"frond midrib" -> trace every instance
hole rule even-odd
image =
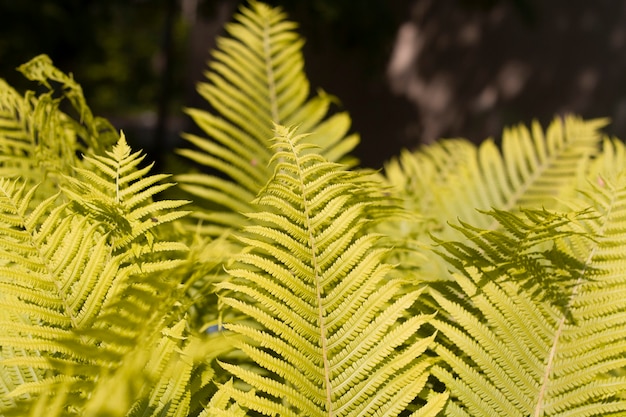
[[[273,61],[271,51],[271,23],[263,16],[264,27],[263,25],[263,48],[266,74],[268,85],[269,101],[272,121],[275,123],[280,124],[281,122],[279,114],[276,86]]]
[[[322,295],[323,289],[321,272],[318,260],[317,247],[314,228],[312,223],[310,203],[307,192],[307,185],[300,159],[299,153],[297,152],[291,139],[287,137],[290,148],[289,151],[292,155],[298,171],[298,183],[300,187],[300,195],[302,196],[304,221],[304,227],[308,235],[309,247],[311,251],[311,263],[316,294],[317,311],[320,334],[320,345],[324,371],[324,388],[326,396],[327,412],[329,416],[333,416],[333,402],[331,378],[331,367],[330,362],[327,332],[328,332]]]
[[[531,417],[540,417],[543,415],[544,403],[544,399],[549,387],[550,381],[550,377],[553,372],[553,368],[558,351],[558,345],[567,324],[569,320],[567,314],[562,314],[558,322],[551,347],[548,355],[544,373],[541,381],[541,385],[538,392],[538,396],[536,406]],[[566,307],[566,312],[570,309],[584,282],[586,273],[591,266],[595,254],[599,247],[599,243],[595,242],[589,253],[582,269],[568,299]],[[608,221],[616,203],[616,193],[612,193],[610,201],[607,205],[608,209],[602,218],[604,220],[600,228],[597,232],[598,236],[603,236],[605,229],[609,223]]]

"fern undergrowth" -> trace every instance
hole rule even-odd
[[[478,145],[457,138],[402,152],[377,173],[361,168],[350,153],[358,142],[347,115],[325,91],[312,94],[304,72],[303,41],[283,11],[253,0],[241,7],[218,42],[199,92],[214,110],[186,109],[204,135],[183,134],[188,147],[177,152],[193,164],[173,177],[153,171],[148,156],[128,146],[124,134],[91,113],[79,85],[42,54],[18,69],[39,88],[22,93],[0,80],[0,416],[182,416],[586,416],[626,416],[626,149],[621,141],[601,134],[607,120],[560,116],[544,129],[537,123],[505,129],[500,148],[491,139]],[[176,201],[162,196],[174,187],[189,199]]]

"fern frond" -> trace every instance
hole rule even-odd
[[[27,407],[44,407],[51,392],[66,393],[68,403],[57,409],[59,415],[74,415],[70,410],[96,410],[122,416],[130,410],[158,410],[163,415],[173,415],[191,405],[189,387],[196,361],[185,357],[188,346],[195,346],[194,337],[176,315],[184,312],[174,307],[180,297],[178,276],[171,272],[185,262],[181,255],[188,249],[184,244],[160,238],[159,226],[185,215],[176,209],[186,202],[178,201],[152,201],[152,196],[169,186],[157,184],[163,176],[146,176],[149,168],[137,168],[142,158],[131,152],[123,137],[114,148],[103,156],[91,155],[84,157],[93,170],[76,169],[79,175],[68,180],[68,187],[33,207],[31,201],[37,190],[20,181],[0,180],[0,311],[0,335],[3,402],[2,415],[20,414]],[[166,369],[183,369],[183,364],[188,370],[175,378]],[[157,376],[165,378],[162,382],[151,381]],[[171,409],[164,411],[162,403],[166,403]]]
[[[537,263],[521,262],[515,252],[519,247],[505,248],[510,242],[501,234],[462,226],[466,233],[481,239],[476,252],[466,251],[463,244],[444,244],[448,257],[461,273],[455,274],[455,283],[462,293],[432,291],[436,303],[449,315],[432,320],[441,337],[435,351],[446,364],[435,367],[433,372],[450,390],[453,401],[447,409],[447,415],[522,416],[563,416],[567,415],[614,416],[626,414],[626,399],[623,395],[626,385],[626,347],[623,342],[626,338],[625,263],[622,249],[626,236],[623,221],[625,214],[624,178],[621,174],[599,184],[592,181],[582,195],[586,199],[574,205],[569,199],[563,203],[584,211],[581,217],[568,216],[569,222],[576,222],[575,229],[589,236],[551,231],[545,236],[552,240],[550,252],[540,245],[529,251]],[[491,216],[498,220],[505,219],[506,228],[514,234],[524,235],[526,218],[494,211]],[[561,280],[564,275],[567,285],[557,286],[548,283]],[[526,275],[524,281],[517,280],[520,274]]]
[[[102,278],[100,284],[106,288],[111,285],[110,276],[99,276],[108,256],[96,242],[102,242],[94,226],[67,215],[67,204],[55,207],[56,195],[40,204],[35,212],[39,217],[35,219],[29,218],[29,204],[35,189],[27,190],[24,183],[2,180],[0,184],[0,249],[4,254],[5,261],[1,268],[0,280],[2,310],[12,313],[4,316],[1,325],[4,333],[0,337],[0,344],[3,348],[3,358],[22,374],[35,368],[41,377],[55,369],[51,362],[31,361],[31,357],[67,355],[69,351],[57,342],[72,336],[71,328],[89,324],[91,317],[83,312],[98,310],[106,294],[95,292],[97,299],[88,296],[92,289],[97,286],[94,277]],[[44,378],[39,378],[15,387],[10,393],[19,397],[27,396],[30,385],[36,393]],[[83,268],[90,268],[95,276],[83,276],[84,282],[78,285]]]
[[[559,208],[559,200],[575,195],[576,189],[586,177],[591,159],[598,153],[601,136],[599,129],[607,123],[603,119],[585,121],[571,115],[562,119],[555,119],[544,132],[536,121],[529,128],[522,125],[503,131],[501,152],[492,140],[487,140],[478,146],[463,140],[445,140],[412,153],[406,151],[385,166],[385,176],[392,196],[398,198],[409,212],[415,214],[413,219],[404,219],[383,232],[399,234],[409,252],[406,256],[393,261],[422,268],[425,275],[438,280],[448,276],[446,264],[430,260],[431,235],[443,240],[457,240],[461,238],[457,229],[448,226],[460,220],[479,228],[496,230],[501,226],[491,218],[479,213],[493,209],[516,212],[522,209]]]
[[[522,125],[504,131],[502,141],[502,153],[498,151],[493,141],[487,140],[477,147],[464,141],[444,141],[419,151],[413,155],[404,153],[400,160],[393,160],[387,167],[389,181],[402,194],[409,197],[407,204],[418,205],[423,216],[433,219],[440,228],[447,222],[460,218],[478,227],[496,227],[484,216],[477,215],[474,210],[489,210],[493,208],[509,211],[514,211],[521,207],[534,209],[543,208],[556,208],[559,197],[572,196],[581,179],[585,178],[589,158],[597,154],[601,136],[598,130],[607,123],[603,119],[586,121],[569,115],[564,119],[555,119],[544,133],[536,121],[529,129]],[[439,192],[435,195],[429,191],[434,185]]]
[[[319,146],[317,151],[330,160],[348,162],[347,155],[359,141],[357,135],[348,135],[351,119],[343,112],[326,118],[332,98],[323,93],[309,99],[309,85],[303,71],[302,40],[295,31],[296,25],[288,20],[282,10],[254,1],[247,7],[242,7],[232,23],[225,28],[230,36],[219,38],[206,76],[208,82],[200,84],[198,91],[215,110],[216,114],[196,109],[186,110],[197,125],[208,135],[208,139],[193,135],[183,135],[194,148],[179,150],[180,154],[218,173],[212,174],[193,173],[176,176],[182,188],[208,203],[197,209],[204,222],[208,223],[204,232],[210,235],[220,234],[230,228],[239,229],[245,218],[239,213],[252,211],[250,202],[272,175],[272,168],[268,165],[272,154],[269,148],[269,141],[272,136],[273,123],[293,125],[310,132],[309,141]]]
[[[111,151],[106,151],[106,156],[85,156],[85,161],[92,166],[91,169],[77,167],[78,178],[67,177],[67,182],[73,186],[63,189],[82,209],[88,215],[107,226],[106,232],[115,239],[114,248],[119,249],[128,245],[138,237],[148,235],[150,230],[165,222],[170,222],[189,214],[184,211],[171,211],[189,202],[182,200],[151,201],[151,197],[175,184],[172,183],[158,183],[169,176],[165,174],[146,176],[152,165],[139,169],[137,167],[143,159],[139,152],[132,153],[123,134]]]
[[[74,80],[72,76],[64,73],[55,67],[47,55],[39,55],[17,69],[29,79],[38,82],[49,90],[53,91],[53,84],[57,85],[62,95],[70,102],[72,107],[78,114],[78,120],[67,116],[63,119],[61,124],[66,135],[73,136],[76,141],[81,141],[87,147],[76,149],[85,151],[89,149],[98,154],[114,144],[118,138],[117,132],[107,120],[101,117],[94,116],[87,104],[82,91],[82,87]],[[51,145],[55,141],[49,141]]]
[[[258,223],[246,228],[241,240],[249,246],[227,270],[233,279],[219,285],[224,293],[222,303],[249,317],[251,321],[226,322],[225,327],[247,339],[238,345],[259,369],[251,369],[227,362],[221,365],[240,381],[224,388],[239,405],[267,415],[365,415],[375,412],[398,416],[425,388],[430,361],[424,353],[434,336],[420,337],[417,333],[431,317],[421,315],[407,316],[407,310],[417,301],[420,291],[388,276],[392,266],[383,263],[384,250],[378,246],[379,236],[365,233],[368,210],[372,210],[369,196],[377,196],[368,179],[361,174],[345,171],[340,165],[326,161],[322,156],[306,151],[311,147],[292,131],[278,126],[274,145],[276,166],[273,178],[262,191],[257,200],[260,209],[251,215]],[[243,390],[239,382],[245,382],[252,390]],[[435,407],[429,415],[433,415],[440,410]]]
[[[495,230],[484,230],[462,222],[460,226],[453,226],[471,243],[457,242],[447,242],[435,239],[444,250],[451,255],[442,254],[449,264],[462,270],[465,266],[459,259],[474,258],[476,264],[484,275],[484,279],[476,284],[480,287],[489,281],[514,280],[534,297],[545,297],[555,304],[566,308],[564,293],[568,293],[576,283],[581,270],[585,267],[583,262],[569,255],[555,246],[554,241],[577,236],[586,236],[579,223],[592,214],[585,210],[575,213],[559,213],[542,210],[522,209],[519,214],[498,210],[484,213],[493,219],[500,227]]]
[[[93,116],[87,106],[80,87],[70,76],[64,74],[55,67],[47,56],[41,55],[18,68],[27,78],[40,82],[46,89],[41,93],[29,91],[22,96],[0,79],[0,178],[21,178],[28,182],[29,187],[38,184],[42,198],[57,191],[63,175],[70,174],[73,166],[80,165],[79,154],[91,149],[97,151],[117,140],[117,134],[107,121]],[[70,104],[70,114],[60,110],[65,98]],[[74,110],[78,115],[78,121],[72,117]]]

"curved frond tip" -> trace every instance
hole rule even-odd
[[[204,174],[182,175],[177,178],[183,189],[207,203],[197,208],[198,218],[205,214],[213,217],[213,212],[228,212],[234,220],[199,229],[210,235],[223,233],[230,229],[238,230],[245,219],[240,213],[252,211],[251,196],[255,196],[272,175],[270,140],[273,135],[273,124],[299,126],[301,131],[311,132],[308,141],[318,146],[316,151],[327,159],[354,165],[354,160],[348,155],[358,142],[358,136],[349,133],[350,119],[344,112],[328,115],[333,98],[323,93],[310,97],[309,83],[303,70],[302,39],[295,30],[297,25],[287,20],[283,10],[255,1],[241,8],[227,28],[228,36],[219,38],[206,76],[208,81],[199,85],[198,91],[215,110],[215,114],[196,109],[186,110],[194,121],[208,136],[183,135],[193,148],[178,151],[181,155],[219,174]]]

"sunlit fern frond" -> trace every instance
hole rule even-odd
[[[114,276],[109,272],[116,269],[116,259],[110,260],[103,243],[102,236],[92,224],[71,215],[66,204],[56,205],[57,196],[53,196],[37,206],[32,214],[28,208],[34,189],[28,190],[24,183],[4,179],[0,184],[2,202],[0,210],[0,245],[3,255],[0,286],[2,309],[5,313],[2,318],[0,342],[3,360],[1,367],[13,369],[12,388],[6,398],[25,399],[45,390],[45,386],[69,381],[70,377],[64,378],[55,372],[66,360],[73,361],[60,340],[73,338],[73,329],[91,325],[114,281]],[[37,374],[39,378],[25,376]]]
[[[288,20],[282,10],[252,0],[248,7],[242,7],[232,23],[226,26],[229,36],[219,38],[206,76],[207,82],[200,84],[198,90],[216,113],[193,109],[187,111],[197,125],[207,134],[208,138],[188,134],[183,136],[194,148],[179,150],[180,154],[209,169],[209,173],[192,173],[176,176],[182,188],[194,195],[202,205],[195,214],[203,221],[202,232],[214,236],[230,228],[239,229],[247,220],[239,213],[251,211],[250,202],[271,176],[273,170],[268,164],[272,154],[269,148],[274,123],[297,126],[303,131],[312,132],[308,141],[319,146],[318,151],[331,161],[349,162],[347,155],[359,141],[357,135],[347,134],[351,122],[346,113],[338,113],[327,117],[332,98],[322,93],[310,99],[309,83],[303,71],[302,40],[295,31],[296,25]]]
[[[463,140],[445,140],[425,147],[413,153],[405,152],[387,164],[385,174],[392,195],[403,201],[406,209],[417,216],[418,221],[403,221],[394,227],[418,257],[414,260],[402,259],[406,263],[417,263],[424,268],[427,275],[440,278],[447,275],[446,266],[436,262],[423,262],[424,254],[429,252],[430,234],[445,240],[461,238],[457,230],[448,226],[460,220],[479,228],[496,229],[500,226],[492,217],[481,215],[480,211],[495,209],[514,212],[524,209],[558,208],[560,199],[576,194],[575,190],[586,176],[591,158],[598,153],[601,136],[599,129],[607,123],[602,119],[585,121],[573,116],[555,119],[545,131],[535,121],[529,128],[522,125],[504,130],[500,151],[492,139],[476,145]]]
[[[194,338],[178,315],[185,312],[176,305],[183,297],[178,275],[171,272],[184,263],[185,245],[161,237],[158,228],[186,214],[176,209],[186,202],[178,201],[152,201],[152,197],[168,186],[155,184],[163,177],[146,175],[149,168],[137,168],[142,158],[130,150],[123,137],[105,156],[89,155],[85,157],[92,170],[77,168],[77,177],[69,180],[68,188],[32,208],[31,199],[37,189],[27,187],[25,182],[4,179],[0,183],[0,250],[3,254],[0,269],[1,346],[3,390],[6,394],[2,412],[7,415],[22,415],[25,409],[45,403],[49,392],[67,393],[67,401],[59,411],[60,415],[83,415],[81,410],[109,410],[109,415],[125,415],[131,408],[141,415],[151,412],[174,416],[190,402],[191,367],[195,360],[185,356]],[[188,369],[177,378],[165,371],[173,366],[179,370]],[[162,411],[168,401],[173,409]],[[161,376],[165,385],[158,385]]]
[[[118,134],[109,121],[101,117],[94,116],[87,104],[80,85],[74,80],[71,74],[66,74],[55,67],[47,55],[40,55],[17,68],[26,78],[37,82],[52,92],[68,100],[71,106],[71,113],[60,121],[60,126],[66,135],[71,136],[77,142],[78,150],[90,151],[99,154],[114,144],[118,138]]]
[[[144,158],[140,152],[132,152],[123,134],[117,144],[103,155],[89,155],[84,157],[87,167],[75,169],[77,176],[66,178],[70,185],[64,190],[83,211],[106,227],[106,231],[112,240],[114,249],[126,249],[139,237],[144,237],[150,243],[154,237],[150,231],[157,228],[160,224],[170,222],[188,214],[188,212],[174,210],[189,202],[182,200],[169,200],[153,201],[152,197],[175,184],[162,181],[170,176],[166,174],[147,175],[154,164],[139,168]]]
[[[464,227],[467,234],[481,237],[477,247],[447,243],[443,245],[460,273],[455,274],[455,283],[462,292],[431,291],[438,306],[447,313],[432,321],[441,335],[435,352],[444,361],[432,371],[449,388],[452,400],[445,413],[452,416],[620,416],[626,414],[626,297],[626,260],[623,249],[626,239],[626,197],[624,176],[620,175],[601,184],[591,184],[584,194],[586,202],[579,202],[574,210],[559,221],[568,219],[576,233],[562,233],[548,228],[544,243],[532,248],[505,247],[510,243],[501,234]],[[496,221],[505,220],[509,231],[523,236],[528,219],[511,213],[491,212]],[[519,262],[518,250],[531,258],[532,262]]]
[[[484,230],[463,222],[458,226],[452,226],[468,240],[462,242],[435,240],[444,250],[442,255],[449,265],[464,270],[466,259],[473,259],[477,268],[484,269],[484,279],[475,284],[480,287],[490,281],[514,280],[526,291],[536,297],[544,297],[566,311],[566,295],[578,281],[578,276],[585,267],[583,263],[560,249],[554,244],[555,240],[587,235],[579,223],[593,214],[585,210],[578,212],[554,212],[546,210],[522,209],[520,213],[497,210],[484,213],[499,225],[496,230]]]
[[[259,223],[247,227],[240,238],[248,247],[227,269],[233,280],[221,284],[223,304],[249,318],[226,323],[225,328],[246,338],[238,345],[258,368],[224,362],[222,366],[236,378],[236,383],[222,386],[219,395],[232,399],[240,406],[266,415],[349,416],[374,414],[397,415],[423,406],[417,396],[425,396],[430,360],[424,352],[432,341],[433,335],[422,337],[417,333],[431,317],[423,315],[408,315],[407,311],[417,300],[421,291],[389,276],[392,267],[382,262],[385,250],[377,245],[380,236],[365,232],[377,193],[363,174],[347,171],[341,165],[326,161],[322,156],[308,151],[312,147],[293,131],[277,126],[274,146],[275,173],[256,201],[260,208],[250,215]],[[435,415],[444,404],[440,403],[424,415]],[[446,394],[434,394],[432,402],[442,401]]]
[[[500,152],[492,140],[488,140],[477,146],[461,140],[445,140],[418,151],[413,155],[406,153],[398,160],[392,160],[387,168],[390,185],[394,186],[400,196],[408,196],[409,208],[418,207],[419,213],[436,224],[429,229],[439,234],[446,222],[459,218],[478,227],[496,227],[492,220],[475,211],[495,209],[513,211],[521,208],[556,208],[560,197],[573,195],[581,179],[585,178],[588,159],[598,153],[601,136],[599,129],[607,123],[604,119],[585,121],[570,115],[564,119],[555,119],[544,132],[536,121],[528,128],[522,125],[504,130]],[[437,193],[432,192],[436,186]]]
[[[200,404],[194,404],[192,397],[195,393],[211,382],[212,374],[196,375],[202,368],[197,365],[205,357],[211,356],[205,352],[221,351],[215,344],[221,340],[212,340],[210,346],[188,331],[188,322],[184,319],[150,332],[149,336],[141,340],[143,348],[135,349],[126,356],[120,366],[111,369],[107,372],[103,372],[85,407],[83,415],[97,415],[135,417],[157,416],[162,417],[187,417],[199,413]]]
[[[57,191],[61,180],[60,176],[70,174],[73,166],[80,165],[79,154],[91,149],[98,152],[118,139],[117,134],[105,120],[93,116],[86,104],[80,86],[69,76],[56,69],[46,55],[40,55],[18,68],[26,77],[42,84],[44,91],[36,93],[31,90],[21,95],[0,79],[0,178],[21,178],[29,182],[29,187],[39,183],[39,194],[45,195]],[[64,106],[68,101],[71,106]],[[40,202],[37,197],[34,202]]]
[[[626,146],[622,140],[615,138],[604,138],[602,143],[601,152],[590,162],[586,180],[599,185],[603,185],[605,177],[611,178],[619,175],[626,166]]]

